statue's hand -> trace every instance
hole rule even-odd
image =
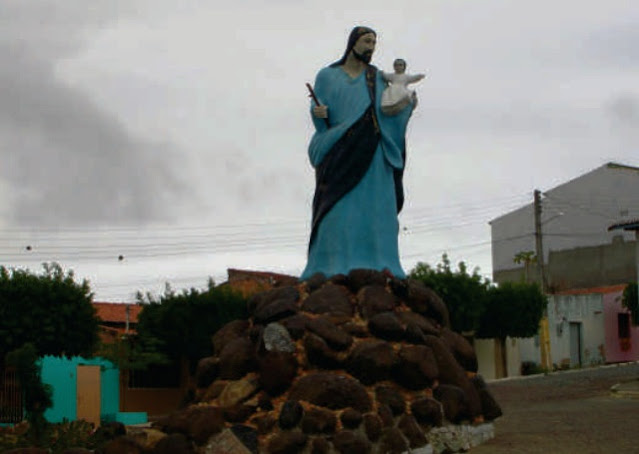
[[[324,105],[319,105],[321,106],[313,106],[312,111],[313,115],[317,118],[323,119],[328,118],[328,106]]]

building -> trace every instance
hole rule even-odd
[[[639,218],[639,168],[613,163],[609,163],[547,191],[540,193],[540,233],[543,246],[543,259],[549,291],[553,292],[576,288],[602,286],[626,283],[637,276],[637,266],[635,258],[635,235],[625,230],[608,230],[609,226],[615,222]],[[525,280],[541,282],[536,264],[525,260],[515,264],[515,257],[519,254],[536,250],[535,205],[531,203],[490,221],[492,242],[492,262],[494,283]]]

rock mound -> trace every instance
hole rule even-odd
[[[213,337],[214,356],[201,359],[196,375],[195,404],[155,423],[154,428],[169,434],[182,434],[192,441],[194,452],[335,453],[401,453],[410,450],[421,452],[456,452],[492,435],[492,420],[501,415],[501,410],[477,374],[477,361],[473,348],[464,337],[450,330],[448,312],[444,303],[434,292],[417,281],[395,279],[383,273],[369,270],[353,270],[348,276],[338,275],[328,279],[322,275],[314,276],[306,282],[283,286],[254,295],[249,302],[251,316],[248,321],[234,321],[221,328]],[[456,438],[458,449],[441,441],[447,438]],[[459,442],[460,433],[478,435]]]

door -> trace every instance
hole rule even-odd
[[[101,397],[100,366],[95,366],[77,365],[77,420],[83,419],[94,424],[96,428],[100,423],[100,414],[101,408],[100,403]]]
[[[581,323],[575,322],[571,322],[569,326],[570,330],[570,367],[580,367],[582,362],[581,355]]]

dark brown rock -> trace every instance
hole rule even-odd
[[[360,313],[364,319],[369,319],[378,314],[385,312],[390,312],[394,310],[398,303],[396,296],[388,292],[383,285],[369,285],[364,287],[358,292],[357,297]]]
[[[230,407],[223,408],[224,420],[235,423],[242,422],[249,418],[255,411],[254,407],[238,403]]]
[[[353,309],[350,300],[350,295],[347,289],[343,286],[329,283],[311,294],[306,298],[302,304],[302,310],[308,312],[317,314],[338,313],[352,315]]]
[[[191,442],[181,433],[174,433],[166,436],[159,440],[151,451],[151,454],[194,454],[195,451]]]
[[[338,353],[331,349],[325,341],[320,337],[309,332],[305,336],[303,341],[306,354],[308,360],[311,364],[324,369],[340,369],[343,365]]]
[[[309,293],[311,293],[322,287],[327,281],[327,278],[325,274],[320,272],[317,272],[310,277],[305,281]]]
[[[466,397],[469,415],[471,418],[481,414],[481,405],[477,391],[470,381],[464,369],[460,366],[448,347],[443,342],[440,338],[430,335],[426,337],[427,344],[432,350],[438,366],[440,383],[453,385],[462,389]]]
[[[319,317],[314,319],[309,320],[307,324],[307,329],[324,339],[329,346],[333,349],[339,351],[347,349],[352,343],[354,338],[330,321],[327,317]]]
[[[431,348],[424,345],[403,345],[398,353],[398,364],[393,370],[393,378],[400,384],[406,388],[413,390],[418,390],[430,387],[438,377],[439,372],[436,360]]]
[[[346,369],[350,374],[356,377],[364,384],[369,385],[390,378],[393,369],[396,365],[398,360],[391,344],[387,342],[379,340],[365,340],[358,343],[352,350],[347,360]]]
[[[379,452],[390,454],[401,454],[408,451],[409,446],[407,441],[400,430],[398,428],[392,427],[384,430],[379,441]]]
[[[442,405],[445,418],[452,423],[460,423],[464,420],[468,420],[471,416],[469,412],[467,399],[463,390],[456,386],[442,384],[435,388],[433,394],[436,400],[438,400]]]
[[[411,311],[401,311],[397,314],[400,320],[407,328],[413,326],[417,327],[422,332],[426,335],[430,334],[433,335],[439,335],[441,330],[429,319],[415,312]]]
[[[440,427],[443,423],[443,416],[441,403],[434,399],[430,398],[421,398],[413,402],[410,407],[411,409],[411,414],[414,416],[418,423],[424,426],[435,427]]]
[[[309,319],[305,315],[301,314],[298,314],[285,318],[279,321],[288,331],[292,338],[295,340],[301,339],[306,330],[306,325]]]
[[[196,386],[199,388],[207,388],[217,377],[219,373],[219,358],[215,357],[206,357],[201,359],[198,363],[195,376]]]
[[[244,425],[236,424],[231,427],[230,430],[245,447],[252,453],[258,453],[258,436],[257,432],[254,428]]]
[[[333,412],[329,410],[320,408],[312,408],[305,412],[301,422],[301,427],[303,432],[309,434],[327,434],[334,433],[337,425],[337,418]]]
[[[421,447],[427,444],[428,442],[422,430],[418,424],[414,416],[406,414],[401,417],[398,423],[397,427],[404,435],[408,441],[410,448],[416,448]]]
[[[93,454],[94,452],[95,451],[84,448],[69,448],[62,451],[62,454]],[[3,451],[6,453],[7,451]],[[8,452],[12,452],[10,451],[8,451]]]
[[[298,364],[295,354],[275,351],[271,351],[260,357],[258,361],[259,378],[258,380],[259,386],[271,396],[276,396],[287,390],[296,376]]]
[[[254,312],[254,322],[261,324],[267,324],[296,314],[298,310],[297,304],[286,299],[279,299],[267,304],[260,305]]]
[[[341,328],[352,336],[361,338],[364,337],[368,337],[370,333],[369,334],[367,326],[362,324],[350,321],[342,325],[341,324]]]
[[[271,398],[267,393],[262,392],[258,395],[257,399],[257,403],[258,407],[262,410],[269,411],[274,409]]]
[[[407,279],[408,293],[406,300],[407,305],[414,311],[425,316],[433,319],[442,326],[450,327],[450,322],[448,310],[442,299],[431,289],[427,287],[420,281],[412,279]]]
[[[275,418],[270,415],[261,415],[254,417],[251,421],[256,427],[259,434],[264,435],[270,433],[277,422]]]
[[[255,358],[255,353],[253,344],[247,338],[238,338],[229,342],[224,348],[220,354],[219,358],[220,378],[224,379],[233,380],[239,379],[248,373],[254,370],[256,365]]]
[[[362,436],[354,432],[346,430],[342,430],[333,437],[333,445],[336,451],[341,454],[366,454],[371,453],[372,447],[369,441]]]
[[[359,427],[363,419],[363,415],[358,411],[351,408],[347,408],[347,409],[343,411],[340,417],[343,427],[350,429],[355,429]]]
[[[375,388],[375,395],[378,403],[388,405],[394,416],[400,415],[404,413],[406,409],[406,403],[404,399],[397,389],[389,385],[380,385]]]
[[[371,409],[371,400],[365,388],[355,379],[346,375],[322,372],[318,372],[300,377],[292,386],[289,393],[289,398],[296,400],[304,400],[313,404],[333,409],[341,409],[351,407],[361,412],[365,412]]]
[[[413,324],[406,325],[405,334],[405,340],[412,344],[417,344],[417,345],[426,343],[425,336],[423,332],[420,328]]]
[[[471,382],[478,392],[480,400],[482,412],[485,420],[491,421],[503,415],[501,408],[487,388],[486,384],[481,376],[477,375],[471,379]]]
[[[317,437],[313,439],[311,449],[311,454],[328,454],[330,451],[330,445],[328,441],[323,437]]]
[[[366,434],[368,438],[371,442],[375,442],[380,438],[382,431],[382,421],[378,415],[373,413],[368,413],[363,416],[364,429]],[[392,414],[390,414],[390,410],[388,410],[390,415],[391,423],[392,426]]]
[[[132,438],[127,436],[119,436],[103,445],[101,449],[101,454],[120,454],[124,453],[129,454],[144,454],[144,448],[136,441]],[[9,453],[16,454],[34,454],[47,453],[47,450],[34,450],[34,448],[22,448],[30,450],[14,451],[8,451]]]
[[[402,325],[397,315],[393,312],[385,312],[375,315],[369,319],[368,326],[370,333],[382,339],[393,341],[398,341],[403,339],[405,335],[405,329]]]
[[[370,269],[353,269],[348,274],[347,278],[348,286],[352,293],[357,293],[362,287],[372,285],[385,286],[388,278],[384,272]]]
[[[199,400],[203,402],[209,402],[217,398],[225,388],[228,384],[228,381],[217,380],[208,387]]]
[[[249,300],[248,305],[249,313],[253,313],[270,304],[277,301],[285,303],[296,303],[300,297],[299,292],[295,286],[286,286],[259,293],[255,295]]]
[[[348,284],[348,279],[346,275],[340,273],[330,277],[329,280],[332,283],[336,285],[345,286]]]
[[[218,330],[215,334],[212,339],[215,355],[219,355],[227,344],[231,341],[240,338],[246,338],[250,323],[246,320],[236,320],[228,323]]]
[[[476,373],[478,369],[478,363],[475,351],[473,347],[468,340],[459,334],[447,328],[443,328],[441,334],[441,336],[444,341],[451,349],[454,356],[462,367],[467,371],[474,372]]]
[[[383,427],[390,427],[394,426],[394,417],[393,413],[391,409],[388,405],[384,404],[379,404],[377,412]]]
[[[210,406],[191,406],[189,408],[175,412],[157,421],[153,426],[168,434],[173,433],[181,433],[189,437],[199,444],[206,442],[210,436],[222,430],[224,426],[224,419],[222,410],[218,407]]]
[[[267,447],[267,452],[270,454],[298,454],[303,450],[306,445],[308,440],[308,436],[299,431],[285,431],[275,434],[269,441]]]
[[[299,423],[302,418],[304,412],[303,408],[299,402],[295,400],[287,400],[282,406],[281,411],[279,417],[279,425],[281,428],[286,430],[295,427]]]

